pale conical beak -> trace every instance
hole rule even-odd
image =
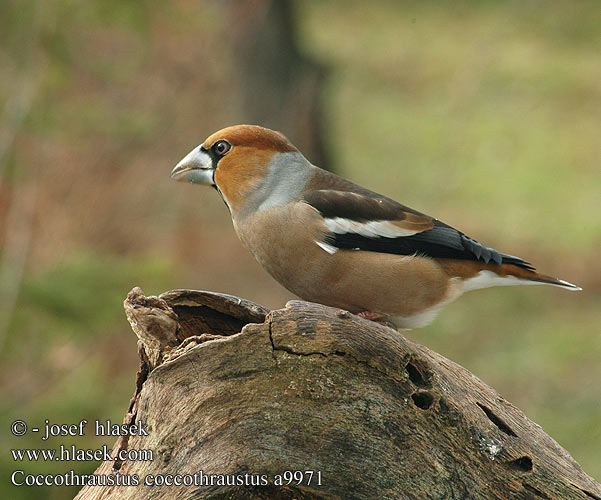
[[[214,169],[210,155],[199,147],[193,150],[180,161],[171,172],[170,177],[176,181],[202,184],[209,185],[214,185]]]

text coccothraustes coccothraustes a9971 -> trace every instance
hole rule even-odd
[[[305,300],[340,308],[372,318],[388,317],[400,328],[413,328],[429,324],[441,308],[466,291],[500,285],[549,284],[571,290],[581,289],[565,281],[537,273],[528,261],[489,248],[442,222],[312,165],[282,134],[259,126],[240,125],[223,129],[210,136],[178,163],[171,173],[173,180],[214,186],[229,208],[236,234],[258,262],[283,286]]]

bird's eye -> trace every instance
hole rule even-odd
[[[224,155],[230,150],[231,146],[228,142],[224,140],[220,140],[214,144],[213,149],[219,156],[223,156]]]

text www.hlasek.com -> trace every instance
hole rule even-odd
[[[69,446],[60,445],[59,449],[11,449],[12,456],[14,461],[120,461],[154,461],[154,455],[153,450],[147,449],[120,449],[113,457],[110,450],[105,444],[102,448],[94,449],[80,449],[73,445]]]

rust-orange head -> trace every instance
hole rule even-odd
[[[218,190],[233,214],[244,208],[249,208],[249,204],[260,206],[278,190],[274,179],[280,178],[284,167],[287,171],[283,178],[286,185],[291,185],[300,175],[294,173],[303,169],[295,168],[300,163],[308,163],[286,137],[280,133],[263,127],[250,125],[238,125],[223,129],[211,135],[178,163],[171,173],[173,180],[214,186]]]

